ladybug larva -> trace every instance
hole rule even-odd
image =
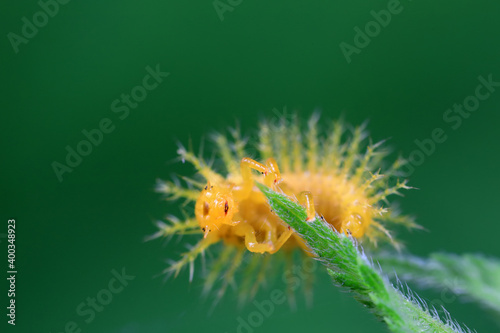
[[[417,226],[409,217],[396,215],[390,208],[388,197],[393,194],[399,194],[399,190],[409,188],[405,182],[397,180],[398,170],[405,161],[398,159],[388,167],[384,166],[388,151],[381,149],[382,143],[367,144],[364,125],[347,131],[347,127],[339,120],[324,134],[318,125],[319,116],[314,114],[303,131],[295,115],[291,121],[283,118],[276,122],[262,122],[254,144],[259,154],[251,159],[246,151],[252,141],[242,139],[239,130],[232,130],[230,140],[223,134],[214,135],[216,153],[224,166],[223,170],[215,170],[203,158],[180,146],[178,152],[181,160],[194,166],[198,174],[190,178],[185,177],[186,185],[171,181],[159,181],[157,189],[171,199],[186,199],[191,210],[183,220],[170,216],[167,223],[158,222],[159,230],[153,237],[200,233],[197,243],[177,261],[173,261],[164,273],[177,275],[184,266],[190,266],[190,280],[193,280],[194,261],[209,248],[218,243],[222,249],[205,280],[205,291],[209,291],[219,276],[223,277],[219,297],[223,294],[240,265],[251,267],[252,274],[244,274],[247,280],[241,293],[255,292],[267,274],[269,258],[281,254],[291,257],[294,249],[299,249],[306,257],[311,255],[310,251],[298,235],[272,212],[264,196],[255,185],[256,180],[287,195],[305,206],[309,220],[319,215],[337,231],[352,236],[362,243],[366,240],[375,246],[379,240],[385,240],[397,247],[399,245],[385,226],[391,222],[413,227]],[[245,253],[254,253],[249,264],[243,259]]]

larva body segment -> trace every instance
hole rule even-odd
[[[186,178],[187,182],[196,188],[182,189],[169,182],[161,182],[158,190],[173,198],[181,197],[194,203],[194,214],[197,224],[191,218],[169,225],[162,224],[156,236],[187,233],[199,230],[205,236],[178,261],[166,269],[166,273],[178,273],[183,266],[190,264],[192,277],[193,261],[214,243],[222,242],[224,247],[236,249],[232,264],[231,257],[216,265],[206,281],[206,291],[211,288],[217,274],[225,270],[224,281],[219,294],[223,293],[240,264],[242,253],[248,251],[260,254],[286,254],[294,249],[302,249],[304,254],[310,254],[301,239],[271,211],[263,195],[254,185],[254,181],[259,181],[297,200],[306,206],[309,218],[313,218],[316,213],[320,215],[338,231],[351,235],[361,241],[366,238],[376,245],[378,240],[385,239],[397,244],[385,227],[384,222],[396,221],[410,227],[416,226],[411,219],[401,216],[396,217],[386,206],[388,195],[398,194],[400,189],[407,189],[406,181],[390,184],[402,162],[398,160],[381,175],[382,162],[388,153],[380,149],[380,144],[364,146],[365,133],[362,127],[354,129],[352,135],[346,137],[344,126],[337,121],[329,134],[321,135],[317,125],[319,117],[315,115],[309,120],[307,130],[302,132],[295,116],[291,122],[281,118],[279,124],[261,123],[257,144],[259,155],[255,161],[245,156],[246,141],[241,139],[238,130],[232,130],[233,141],[229,142],[225,136],[218,134],[215,138],[218,153],[225,166],[224,171],[214,170],[201,158],[181,147],[178,152],[183,161],[190,162],[196,169],[201,181]],[[257,288],[263,277],[256,279]],[[231,269],[224,269],[228,264]],[[263,276],[261,271],[256,276]]]

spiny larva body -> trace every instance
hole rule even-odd
[[[183,187],[171,181],[159,182],[158,191],[165,193],[169,199],[183,198],[194,203],[194,210],[184,222],[174,217],[169,217],[170,224],[158,223],[160,229],[153,237],[199,232],[204,236],[179,261],[171,263],[164,273],[177,275],[185,265],[190,265],[190,279],[192,279],[195,259],[216,243],[221,243],[225,249],[219,256],[205,281],[205,292],[209,291],[219,276],[223,274],[222,285],[218,297],[222,296],[228,284],[232,283],[234,274],[243,262],[244,252],[256,253],[247,266],[243,286],[253,285],[247,288],[240,288],[240,294],[255,293],[266,274],[269,256],[274,257],[281,253],[290,258],[294,249],[301,249],[303,254],[312,255],[298,235],[272,212],[264,196],[255,185],[255,181],[262,183],[297,200],[307,208],[308,218],[313,218],[317,213],[338,232],[351,235],[362,242],[365,238],[375,245],[379,239],[385,239],[398,246],[384,225],[387,222],[395,222],[411,227],[417,226],[408,217],[394,215],[384,204],[388,203],[387,197],[407,187],[405,182],[393,181],[403,161],[398,160],[380,174],[387,152],[380,149],[381,143],[366,145],[364,127],[357,127],[348,134],[342,122],[335,122],[329,134],[321,135],[318,126],[319,116],[313,115],[307,123],[307,127],[303,132],[296,116],[291,120],[282,117],[278,123],[266,122],[261,123],[256,145],[259,155],[255,160],[248,157],[246,151],[248,141],[242,139],[238,130],[233,130],[231,143],[223,133],[215,135],[216,151],[226,170],[215,170],[199,156],[181,146],[178,151],[182,161],[191,163],[197,171],[195,178],[184,178],[188,186]]]

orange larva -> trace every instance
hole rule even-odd
[[[175,199],[182,198],[194,203],[194,210],[184,222],[170,216],[170,224],[161,223],[155,237],[189,233],[198,230],[202,235],[198,243],[178,261],[166,269],[165,273],[178,273],[186,265],[190,265],[190,279],[192,279],[195,259],[207,249],[216,243],[222,243],[224,250],[205,281],[205,291],[211,289],[219,274],[223,274],[223,291],[241,264],[244,252],[260,254],[252,259],[253,266],[262,266],[251,288],[254,292],[266,274],[264,262],[268,261],[264,255],[282,253],[290,256],[292,249],[301,249],[307,254],[308,250],[301,239],[271,211],[263,195],[254,185],[254,181],[259,181],[298,200],[306,206],[309,218],[313,218],[316,213],[340,232],[348,234],[362,241],[366,238],[374,244],[380,239],[387,239],[393,244],[397,244],[384,226],[384,222],[396,222],[415,227],[411,219],[394,215],[386,205],[388,196],[408,187],[405,181],[394,180],[402,161],[398,160],[380,173],[387,151],[381,150],[380,144],[366,145],[364,127],[357,127],[348,134],[341,122],[335,122],[329,133],[324,135],[319,134],[317,114],[310,118],[306,131],[302,131],[296,117],[290,122],[285,117],[277,123],[265,122],[261,124],[256,146],[260,155],[251,160],[244,151],[247,145],[237,130],[232,131],[232,142],[220,133],[215,136],[217,152],[226,170],[215,170],[203,160],[181,146],[178,151],[182,160],[191,163],[197,171],[196,179],[185,178],[189,186],[181,187],[173,182],[159,182],[158,190]]]

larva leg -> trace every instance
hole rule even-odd
[[[269,253],[272,254],[276,253],[285,243],[290,237],[293,233],[293,230],[287,228],[278,236],[277,227],[272,225],[268,220],[264,220],[261,225],[259,229],[264,231],[265,233],[264,241],[259,244],[273,244],[272,250],[268,250]]]
[[[278,251],[285,243],[290,237],[293,233],[293,230],[287,227],[284,232],[281,233],[281,234],[274,244],[274,251],[270,252],[272,254]]]
[[[243,180],[243,184],[240,193],[241,198],[245,198],[248,197],[252,190],[254,183],[252,173],[252,169],[260,172],[265,175],[266,170],[266,166],[252,159],[246,157],[241,160],[240,167]]]
[[[275,227],[266,219],[264,219],[259,229],[265,231],[265,235],[263,243],[270,243],[275,244],[277,239],[276,240],[276,236]]]
[[[265,243],[258,243],[255,234],[255,229],[251,225],[247,224],[239,224],[234,227],[234,231],[236,235],[245,237],[245,245],[247,249],[251,252],[260,253],[271,252],[274,250],[274,246],[271,242]]]
[[[312,196],[311,192],[307,191],[304,191],[299,194],[299,198],[298,199],[300,204],[305,206],[307,215],[306,222],[310,222],[314,220],[316,216],[316,212],[314,206],[313,196]]]
[[[277,163],[275,159],[271,157],[266,160],[267,173],[265,176],[265,180],[266,186],[270,187],[274,189],[282,180],[280,171]]]
[[[264,181],[265,185],[274,189],[282,180],[278,165],[274,158],[268,158],[265,165],[254,160],[249,158],[243,158],[240,164],[242,177],[243,177],[243,193],[250,193],[253,186],[253,179],[252,175],[251,170],[256,170],[264,175]]]

